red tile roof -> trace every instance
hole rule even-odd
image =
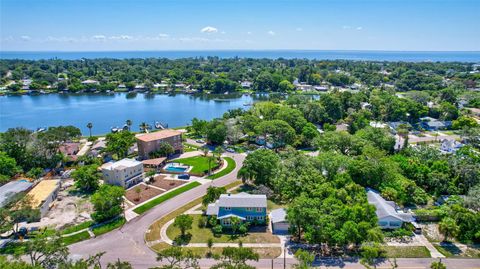
[[[145,134],[135,137],[139,140],[146,142],[154,141],[163,139],[179,135],[181,135],[181,132],[176,130],[169,129],[163,130],[156,132]]]

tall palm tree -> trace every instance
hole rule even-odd
[[[93,124],[90,122],[89,122],[86,127],[89,129],[90,137],[92,137],[92,132]]]
[[[131,129],[132,121],[128,119],[126,121],[126,125],[128,126],[128,130],[131,131]]]

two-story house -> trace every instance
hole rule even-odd
[[[267,199],[265,195],[254,195],[246,193],[240,193],[238,194],[222,194],[216,202],[208,205],[206,214],[210,216],[216,216],[222,226],[231,226],[231,218],[235,217],[239,219],[243,222],[255,222],[260,224],[266,222],[267,210]]]
[[[173,148],[175,154],[183,153],[182,134],[180,131],[170,129],[166,129],[156,132],[154,132],[137,136],[138,153],[141,159],[149,159],[150,153],[157,151],[162,143],[166,143],[170,144]]]
[[[101,168],[103,176],[105,183],[113,185],[121,186],[125,188],[128,188],[141,182],[143,178],[143,171],[144,173],[143,163],[132,159],[123,159],[116,162],[111,162],[104,164]]]

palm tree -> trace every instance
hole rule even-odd
[[[126,124],[128,127],[129,132],[131,129],[132,121],[128,119],[126,120]]]
[[[93,124],[90,122],[89,122],[86,127],[89,129],[90,137],[92,137],[92,133],[91,130],[93,128]]]
[[[143,132],[147,133],[150,128],[151,128],[150,125],[146,124],[148,123],[142,122],[139,127],[141,128],[139,129]]]

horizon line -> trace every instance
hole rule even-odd
[[[152,50],[148,49],[144,50],[139,49],[137,50],[0,50],[0,54],[5,53],[32,53],[55,52],[66,53],[99,52],[208,52],[229,51],[233,52],[238,51],[246,51],[253,52],[257,51],[262,52],[288,51],[309,52],[317,52],[321,51],[328,52],[420,52],[424,53],[433,52],[444,52],[446,53],[451,52],[474,53],[480,53],[480,50],[379,50],[371,49],[373,50],[365,49],[367,50],[357,49],[346,50],[342,49],[338,50],[332,49],[179,49],[168,49]]]

